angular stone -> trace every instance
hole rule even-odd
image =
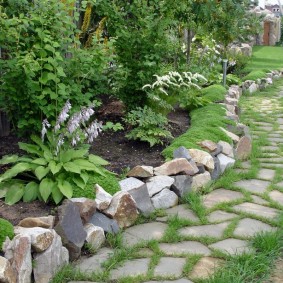
[[[121,188],[122,191],[130,191],[130,190],[138,188],[144,185],[145,183],[134,177],[130,177],[120,181],[119,184]]]
[[[97,250],[104,244],[106,239],[105,240],[104,230],[100,227],[92,225],[94,224],[89,223],[83,226],[87,234],[86,241],[91,247],[93,249],[96,251]]]
[[[218,238],[223,236],[223,234],[224,230],[228,227],[229,223],[230,222],[223,222],[223,223],[207,225],[195,226],[193,226],[182,228],[179,230],[180,235],[183,236],[206,237],[213,237]]]
[[[110,274],[110,278],[111,280],[118,279],[122,277],[132,277],[141,275],[145,276],[147,273],[149,267],[150,259],[148,258],[142,258],[138,259],[132,259],[127,261],[123,263],[123,265],[118,267],[118,268],[111,271]]]
[[[204,172],[206,173],[200,174],[193,176],[192,183],[192,190],[195,191],[198,189],[202,188],[203,187],[208,184],[211,180],[211,176],[210,176],[209,172]]]
[[[156,176],[149,178],[146,185],[149,193],[150,198],[151,197],[165,188],[170,189],[170,188],[174,182],[174,178],[167,176]]]
[[[147,223],[131,227],[125,230],[123,234],[123,244],[126,246],[132,246],[142,241],[159,240],[162,238],[167,227],[167,225],[163,223],[155,222],[150,222],[152,223]]]
[[[182,197],[191,191],[192,177],[187,175],[177,175],[179,176],[174,176],[174,182],[171,188],[179,197]]]
[[[75,203],[78,208],[79,208],[80,216],[83,222],[83,223],[87,223],[94,213],[95,213],[96,209],[96,201],[83,197],[81,198],[75,198],[69,199],[74,203]]]
[[[159,245],[159,249],[166,255],[171,255],[171,256],[175,255],[182,256],[186,256],[189,254],[196,254],[203,255],[207,256],[211,254],[211,251],[204,245],[199,242],[195,241],[182,241],[184,242],[174,243],[169,243],[171,244],[165,243],[160,243]]]
[[[153,212],[154,210],[154,208],[151,201],[147,187],[147,185],[145,184],[140,187],[132,189],[127,191],[133,198],[136,203],[137,208],[139,211],[141,213],[146,216]]]
[[[213,157],[208,153],[204,151],[197,149],[189,149],[189,152],[195,162],[202,164],[203,164],[208,171],[211,172],[214,170],[214,164]]]
[[[267,188],[270,184],[270,182],[256,179],[251,179],[249,180],[244,180],[238,181],[234,183],[235,186],[240,187],[250,192],[254,193],[263,194],[265,191],[266,193]]]
[[[220,203],[227,202],[229,202],[240,199],[244,197],[242,193],[235,191],[224,189],[217,189],[204,196],[203,205],[207,208],[211,208],[216,205]]]
[[[128,192],[120,191],[113,195],[112,200],[109,207],[105,210],[104,211],[105,214],[116,220],[120,228],[131,227],[129,226],[133,225],[136,220],[138,216],[138,212],[136,203],[132,197]]]
[[[210,222],[220,222],[224,221],[231,220],[238,216],[237,214],[233,213],[229,213],[224,211],[218,210],[217,211],[213,211],[210,215],[209,213],[208,220]]]
[[[48,229],[42,228],[41,227],[27,228],[16,226],[14,230],[15,235],[19,235],[29,237],[31,241],[31,246],[33,251],[37,252],[41,252],[47,249],[52,243],[54,237],[52,232]]]
[[[230,238],[215,243],[210,245],[209,244],[209,248],[212,248],[231,255],[239,255],[244,253],[248,253],[252,252],[252,250],[249,245],[247,241],[235,239],[234,238]]]
[[[235,230],[234,231],[234,235],[237,237],[252,237],[256,234],[260,232],[272,232],[276,230],[276,228],[272,227],[269,225],[258,220],[253,219],[249,218],[245,218],[241,220],[240,220]]]
[[[242,160],[246,159],[250,154],[252,149],[252,147],[251,138],[247,136],[242,136],[244,137],[241,137],[237,145],[236,150],[236,158]]]
[[[225,104],[226,104],[234,106],[237,106],[238,104],[238,99],[235,98],[225,97],[225,102],[224,100]]]
[[[223,154],[219,154],[218,156],[217,154],[217,157],[219,161],[220,165],[220,170],[222,174],[227,168],[232,167],[234,166],[235,162],[235,160],[234,159],[227,156]]]
[[[258,85],[257,84],[253,82],[248,88],[249,93],[251,94],[257,91],[258,89]]]
[[[153,175],[153,167],[151,166],[147,166],[141,165],[143,166],[137,166],[130,170],[127,174],[128,177],[137,177],[141,178],[152,177]]]
[[[201,279],[206,279],[211,276],[212,276],[216,269],[220,267],[223,262],[223,260],[217,258],[209,257],[204,257],[200,259],[193,268],[189,276],[191,278],[194,280]]]
[[[165,189],[155,195],[151,198],[152,203],[155,209],[166,209],[177,205],[178,203],[178,197],[174,192],[169,190],[170,189]]]
[[[62,205],[58,209],[59,221],[55,228],[56,232],[61,236],[63,244],[68,250],[70,256],[70,260],[74,260],[78,258],[81,252],[81,248],[83,245],[86,238],[86,232],[84,231],[83,226],[78,207],[72,202],[69,200],[65,200]]]
[[[163,257],[162,257],[157,265],[154,270],[154,276],[173,277],[180,277],[182,274],[183,268],[186,262],[186,259],[184,258]]]
[[[43,252],[34,255],[34,261],[35,263],[33,269],[34,276],[35,282],[40,283],[48,283],[60,268],[64,265],[69,264],[69,255],[68,251],[64,246],[63,248],[61,238],[54,230],[50,230],[53,235],[53,241],[49,248]]]
[[[183,205],[180,205],[170,208],[165,211],[168,216],[176,216],[182,219],[184,219],[192,221],[199,221],[198,217],[197,217],[193,211],[188,208],[186,204],[181,204]]]
[[[218,179],[220,177],[221,173],[220,161],[219,160],[217,157],[213,157],[214,163],[214,170],[210,173],[211,175],[211,179],[214,180]]]
[[[240,142],[239,141],[239,136],[238,136],[233,133],[229,131],[228,131],[222,127],[218,127],[230,138],[231,138],[234,143]]]
[[[204,149],[208,150],[210,152],[215,152],[213,151],[217,150],[217,144],[214,142],[210,140],[206,140],[196,143],[201,146]]]
[[[272,200],[278,203],[283,206],[283,193],[277,190],[274,190],[270,192],[269,195]]]
[[[241,204],[233,206],[233,209],[237,211],[249,213],[269,219],[273,219],[277,217],[279,213],[279,210],[272,208],[256,204],[247,202]]]
[[[184,158],[188,160],[189,162],[192,158],[189,153],[187,148],[186,148],[183,146],[182,146],[180,147],[175,150],[174,150],[173,154],[173,158],[175,159],[180,158]]]
[[[19,222],[18,226],[24,227],[27,228],[40,227],[49,229],[50,227],[51,229],[54,227],[55,217],[50,215],[46,217],[29,217],[24,219]]]
[[[95,186],[96,192],[96,196],[95,200],[97,209],[101,211],[102,211],[108,208],[111,202],[112,198],[113,197],[100,186],[97,183]]]
[[[158,176],[163,175],[169,176],[172,175],[176,175],[180,173],[184,173],[188,175],[195,175],[198,171],[197,165],[196,167],[195,164],[188,161],[187,159],[183,158],[178,158],[167,162],[160,166],[154,168],[154,174]]]
[[[5,258],[9,260],[11,267],[14,271],[17,279],[13,282],[22,283],[31,283],[32,266],[31,247],[31,242],[30,237],[18,235],[12,239],[12,241],[7,242],[4,248],[5,252]]]
[[[257,176],[258,178],[271,181],[271,179],[272,181],[275,175],[275,170],[267,169],[260,169]]]
[[[106,233],[116,234],[118,233],[120,229],[118,224],[116,220],[108,218],[108,217],[101,213],[97,212],[92,216],[92,217],[89,222],[90,223],[91,223],[95,226],[101,227]]]
[[[213,157],[215,157],[219,154],[222,153],[223,148],[218,142],[217,144],[217,149],[214,151],[210,153]]]
[[[10,262],[5,258],[1,256],[0,257],[0,282],[3,283],[13,283],[17,281],[16,274],[12,267],[11,266]]]
[[[219,141],[218,144],[219,145],[222,147],[222,153],[229,157],[234,158],[234,154],[233,147],[228,143],[224,141]]]
[[[255,195],[251,195],[252,199],[253,202],[259,204],[264,205],[268,205],[269,203],[269,202],[265,200],[260,197]]]
[[[107,248],[100,248],[96,254],[90,257],[82,257],[78,262],[76,266],[81,272],[85,273],[102,272],[103,270],[102,264],[106,261],[113,255],[114,251],[114,250]]]

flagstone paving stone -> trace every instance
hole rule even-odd
[[[173,243],[163,243],[159,244],[159,246],[160,250],[164,252],[167,255],[179,255],[194,254],[198,254],[207,256],[211,254],[211,251],[204,245],[199,242],[195,241],[183,241],[185,242]]]
[[[283,188],[283,181],[281,181],[277,183],[276,182],[276,186],[281,187]]]
[[[160,281],[149,281],[143,283],[193,283],[193,282],[187,279],[183,278],[175,280],[172,280],[168,281],[170,280]]]
[[[230,238],[215,243],[210,245],[209,244],[209,248],[212,248],[231,255],[239,255],[245,253],[250,253],[253,251],[250,247],[249,243],[247,241],[235,239],[234,238]]]
[[[216,205],[223,202],[229,202],[243,198],[243,194],[241,192],[233,191],[225,189],[217,189],[204,196],[203,203],[203,205],[207,208],[211,208]]]
[[[265,206],[260,205],[258,204],[247,202],[233,206],[233,209],[237,211],[249,213],[269,219],[273,219],[277,217],[279,212],[279,210]]]
[[[110,271],[110,279],[114,280],[119,278],[128,276],[132,277],[140,275],[146,275],[149,267],[150,259],[148,258],[143,258],[139,259],[132,259],[125,262],[119,267]]]
[[[205,279],[212,275],[221,265],[224,261],[218,258],[210,257],[204,257],[200,259],[193,268],[191,272],[188,277],[193,280],[200,279]]]
[[[250,169],[251,165],[250,161],[245,161],[241,163],[241,167],[246,169]]]
[[[263,194],[265,191],[266,193],[267,188],[270,184],[270,182],[256,179],[251,179],[249,180],[244,180],[238,181],[234,183],[235,186],[240,187],[250,192],[254,193]]]
[[[283,168],[283,164],[275,163],[261,163],[262,168],[263,167],[270,168]]]
[[[279,191],[275,190],[274,190],[270,192],[269,195],[272,200],[279,203],[279,204],[283,206],[283,193]]]
[[[233,234],[237,237],[248,237],[246,238],[253,237],[256,233],[263,232],[272,232],[276,230],[277,229],[273,227],[268,224],[264,223],[261,221],[249,218],[245,218],[241,220],[240,220]]]
[[[260,197],[255,195],[251,195],[252,199],[253,202],[257,204],[266,205],[270,204],[269,203],[269,202]]]
[[[223,236],[223,233],[225,229],[226,229],[230,222],[222,222],[224,223],[214,224],[204,225],[198,226],[194,226],[182,228],[179,231],[180,235],[183,236],[206,237],[204,236],[219,238]]]
[[[265,158],[261,158],[257,159],[261,162],[266,163],[272,163],[270,164],[275,163],[283,163],[283,157],[273,158],[267,157]]]
[[[216,210],[209,214],[207,218],[209,222],[218,222],[225,221],[233,219],[238,216],[238,215],[234,213],[230,213],[220,210]]]
[[[262,151],[271,152],[279,150],[279,147],[277,146],[262,146],[261,149]]]
[[[266,180],[273,180],[273,179],[275,175],[275,170],[269,169],[260,169],[258,173],[257,178],[263,179]]]
[[[162,257],[159,262],[157,266],[154,269],[154,276],[159,276],[166,277],[164,276],[176,277],[180,277],[182,274],[183,268],[186,262],[186,258],[163,257]]]
[[[189,209],[187,205],[183,204],[184,205],[179,205],[165,210],[165,211],[168,216],[172,216],[176,215],[180,218],[187,219],[193,221],[199,221],[199,219],[194,212],[190,209]]]

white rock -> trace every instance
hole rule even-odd
[[[235,161],[234,159],[227,156],[223,154],[219,154],[218,156],[217,154],[217,157],[220,163],[220,170],[222,174],[228,167],[232,167],[234,165]]]
[[[189,153],[192,157],[195,162],[202,164],[211,172],[214,170],[214,164],[213,157],[208,153],[202,150],[196,149],[188,149]]]
[[[147,183],[147,187],[149,194],[150,197],[166,188],[169,189],[174,182],[174,178],[167,176],[155,176],[150,178],[149,178]]]
[[[100,186],[97,184],[95,185],[96,193],[96,199],[95,199],[97,210],[98,208],[101,212],[102,211],[108,208],[111,202],[112,198],[113,197]]]
[[[168,189],[164,189],[153,197],[151,198],[153,205],[155,209],[166,209],[174,206],[178,204],[178,196],[173,192]]]
[[[209,172],[205,171],[207,172],[193,176],[192,183],[192,190],[195,191],[203,187],[208,184],[211,180],[211,176]]]
[[[239,140],[239,136],[238,136],[231,132],[227,130],[222,127],[219,127],[225,134],[233,140],[233,142],[237,143]]]
[[[138,179],[134,177],[130,177],[120,181],[119,184],[121,188],[122,191],[126,191],[126,192],[133,189],[141,187],[143,184],[144,186],[144,182],[143,182]]]
[[[104,230],[100,227],[92,225],[94,224],[89,223],[85,225],[84,224],[84,228],[87,233],[87,237],[86,239],[87,243],[91,245],[91,246],[94,250],[98,250],[104,243],[105,241],[105,237]]]
[[[222,145],[222,153],[228,156],[229,157],[233,158],[234,157],[234,153],[233,148],[230,144],[224,141],[219,141],[218,143],[221,147]]]
[[[3,283],[13,283],[17,281],[15,272],[12,268],[9,261],[5,258],[0,256],[0,282]]]
[[[248,88],[249,93],[251,94],[257,91],[258,89],[258,85],[256,83],[252,83]]]

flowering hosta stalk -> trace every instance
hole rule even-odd
[[[75,187],[84,188],[91,174],[105,175],[106,170],[102,167],[109,163],[98,156],[89,153],[89,145],[85,142],[92,142],[98,135],[102,128],[102,124],[96,121],[88,122],[95,111],[90,107],[84,107],[78,112],[70,116],[69,113],[71,106],[68,100],[58,117],[54,128],[53,129],[47,120],[43,120],[42,127],[41,138],[33,135],[31,138],[35,144],[19,143],[19,148],[29,153],[25,156],[20,157],[16,155],[9,156],[5,156],[0,160],[0,164],[15,164],[12,168],[8,169],[4,174],[0,175],[0,198],[5,197],[6,203],[13,204],[22,199],[28,202],[37,199],[43,200],[46,202],[51,199],[57,204],[65,197],[71,198]]]

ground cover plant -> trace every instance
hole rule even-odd
[[[0,253],[2,250],[2,246],[7,237],[11,240],[13,239],[14,235],[14,228],[12,224],[8,221],[2,218],[0,218]]]

